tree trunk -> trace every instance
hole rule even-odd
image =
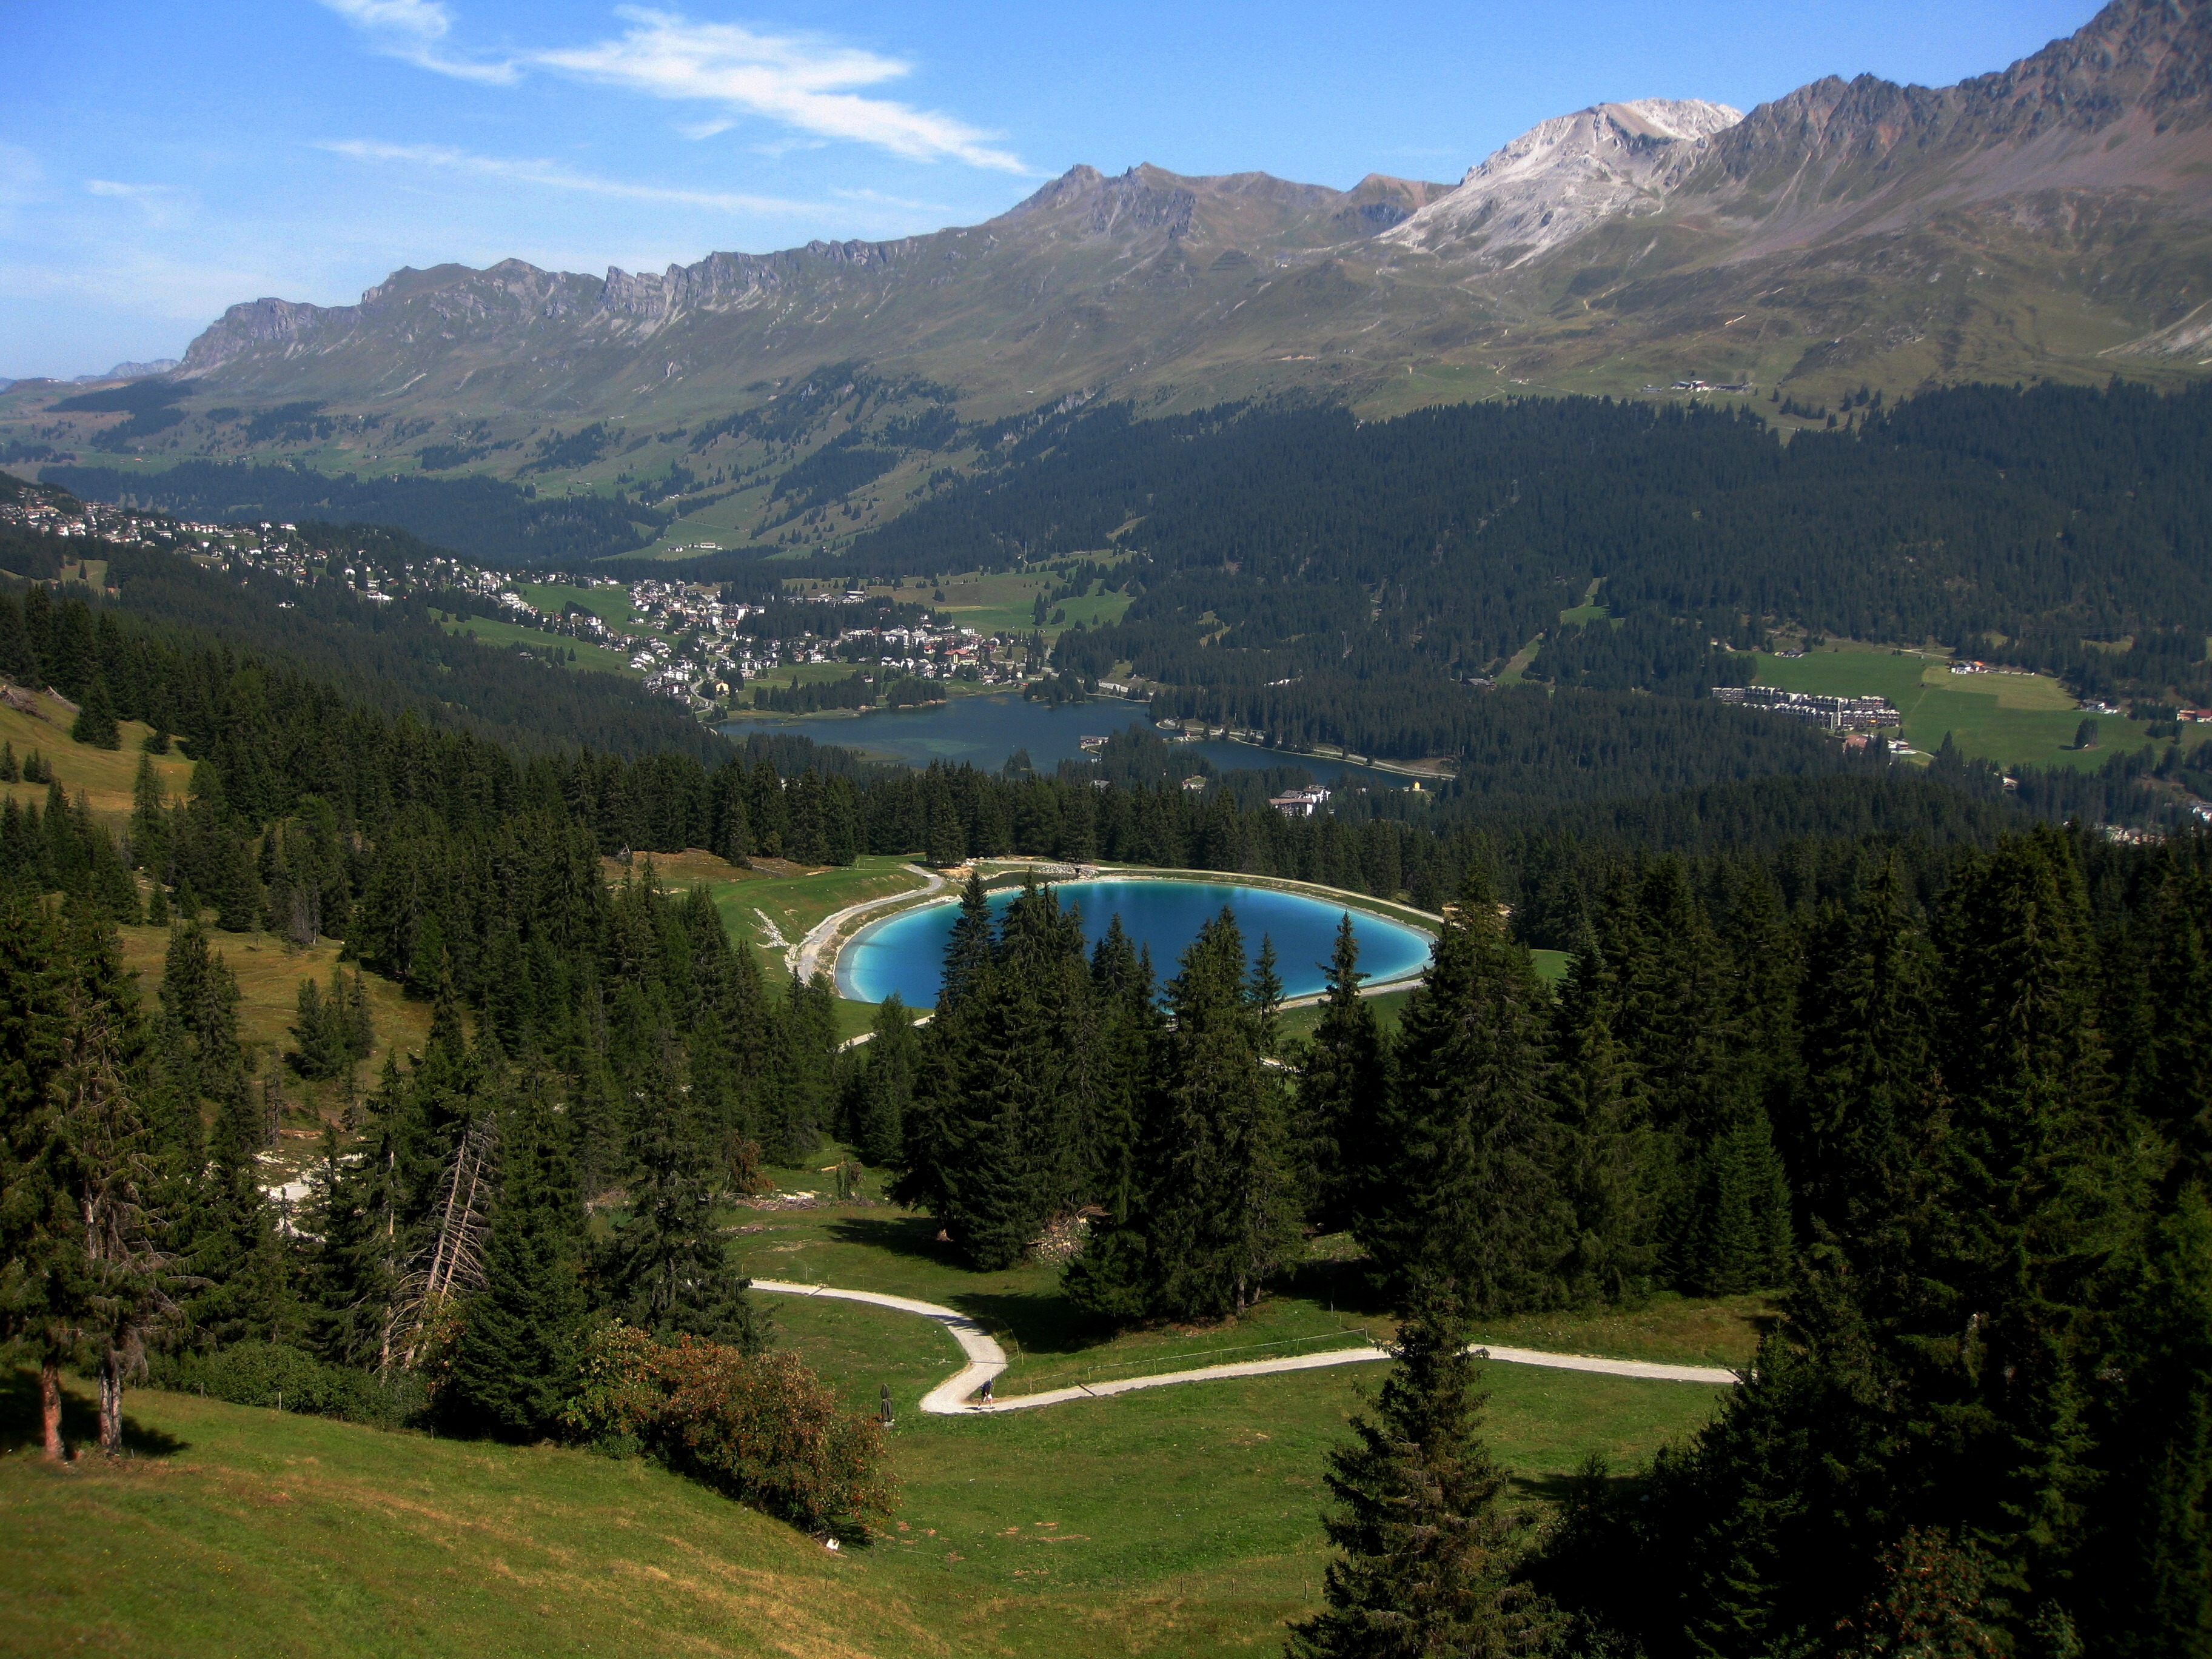
[[[122,1428],[123,1370],[119,1357],[112,1352],[104,1354],[100,1369],[100,1436],[103,1450],[110,1457],[121,1456],[123,1451]]]
[[[49,1358],[42,1361],[40,1371],[40,1391],[44,1459],[51,1462],[65,1462],[66,1453],[62,1436],[62,1404],[58,1360]]]

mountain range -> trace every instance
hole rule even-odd
[[[987,223],[885,241],[817,242],[770,254],[723,252],[659,272],[549,272],[521,262],[398,270],[351,306],[324,307],[270,297],[235,306],[194,340],[169,381],[194,417],[162,425],[147,453],[234,454],[329,441],[333,415],[383,417],[355,447],[517,475],[549,455],[543,429],[618,421],[628,435],[728,422],[831,369],[842,392],[865,367],[880,411],[905,401],[951,404],[969,422],[1073,399],[1128,399],[1142,412],[1269,394],[1351,402],[1367,413],[1507,393],[1729,387],[1812,410],[1865,385],[1897,392],[1965,380],[2186,380],[2212,363],[2212,0],[2114,0],[2075,33],[2004,70],[1940,89],[1827,77],[1748,112],[1694,99],[1607,103],[1544,122],[1448,184],[1371,175],[1347,191],[1252,173],[1188,178],[1143,165],[1112,177],[1078,166]],[[199,416],[313,404],[324,421],[262,428],[258,442]]]

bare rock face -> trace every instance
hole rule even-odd
[[[1459,186],[1382,235],[1381,241],[1471,260],[1478,269],[1498,270],[1528,263],[1608,219],[1656,211],[1707,139],[1742,120],[1741,112],[1723,104],[1698,100],[1650,99],[1596,106],[1540,123],[1469,170]]]
[[[269,298],[234,307],[192,343],[181,370],[212,404],[314,398],[431,420],[474,421],[489,410],[676,424],[761,403],[777,383],[835,364],[892,362],[992,413],[1097,394],[1201,403],[1284,392],[1334,399],[1444,394],[1473,370],[1508,385],[1617,386],[1686,372],[1722,382],[1914,385],[2055,373],[2088,379],[2136,364],[2180,375],[2212,363],[2212,0],[2114,0],[2080,30],[2002,70],[1939,88],[1826,77],[1742,114],[1718,102],[1657,99],[1601,104],[1540,124],[1448,185],[1371,175],[1347,191],[1251,173],[1197,178],[1143,164],[1115,174],[1077,166],[990,222],[886,241],[819,241],[773,253],[720,252],[659,272],[546,272],[520,263],[398,271],[350,306],[320,307]]]

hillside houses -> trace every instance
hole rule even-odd
[[[1900,726],[1902,715],[1887,698],[1879,696],[1844,696],[1788,691],[1765,686],[1714,687],[1711,695],[1715,700],[1760,709],[1788,718],[1807,720],[1832,731],[1869,731]]]

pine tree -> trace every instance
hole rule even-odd
[[[1372,1006],[1359,994],[1358,946],[1348,912],[1341,916],[1328,971],[1320,1020],[1301,1057],[1293,1153],[1308,1216],[1325,1233],[1350,1227],[1376,1173],[1364,1155],[1373,1140],[1370,1130],[1387,1085],[1383,1043]]]
[[[80,1301],[86,1287],[82,1229],[72,1201],[70,1157],[52,1086],[66,1058],[70,1024],[69,990],[58,928],[46,908],[25,897],[0,896],[0,1338],[30,1347],[39,1362],[45,1456],[57,1462],[65,1455],[61,1437],[60,1368],[72,1358]]]
[[[1908,907],[1899,862],[1893,856],[1879,866],[1852,913],[1829,916],[1815,929],[1804,994],[1806,1074],[1793,1110],[1793,1129],[1784,1140],[1814,1248],[1841,1249],[1866,1294],[1880,1295],[1893,1309],[1906,1296],[1911,1216],[1928,1181],[1927,1161],[1939,1097],[1928,1012],[1936,994],[1935,953]]]
[[[133,864],[147,872],[157,887],[165,878],[168,859],[168,830],[165,794],[149,756],[142,753],[134,781],[132,807],[127,827]]]
[[[1325,1532],[1340,1553],[1328,1565],[1325,1581],[1326,1610],[1291,1627],[1290,1659],[1491,1659],[1547,1651],[1556,1620],[1541,1601],[1513,1581],[1517,1550],[1512,1523],[1502,1510],[1507,1477],[1480,1436],[1484,1397],[1455,1310],[1465,1298],[1455,1293],[1441,1298],[1417,1297],[1415,1311],[1401,1325],[1392,1369],[1370,1410],[1352,1419],[1352,1443],[1330,1451],[1325,1480],[1335,1505],[1324,1517]]]
[[[2085,1634],[2095,1650],[2131,1659],[2201,1659],[2212,1653],[2212,1207],[2202,1188],[2191,1187],[2154,1221],[2142,1261],[2122,1307],[2112,1375],[2091,1408],[2101,1474],[2083,1555],[2071,1574],[2083,1591]]]
[[[746,1291],[748,1281],[731,1269],[714,1217],[714,1174],[696,1125],[687,1121],[672,1042],[664,1038],[634,1101],[628,1177],[629,1209],[596,1252],[595,1273],[610,1310],[630,1324],[665,1337],[681,1334],[757,1348],[762,1338]]]
[[[585,1306],[579,1272],[583,1207],[562,1141],[565,1131],[542,1085],[530,1085],[504,1111],[501,1136],[500,1191],[484,1253],[485,1285],[468,1298],[442,1406],[459,1425],[507,1438],[530,1438],[550,1430],[570,1387]]]
[[[1431,965],[1401,1020],[1388,1113],[1377,1135],[1384,1173],[1356,1228],[1389,1284],[1401,1294],[1420,1279],[1455,1282],[1470,1313],[1508,1311],[1554,1304],[1564,1295],[1559,1273],[1571,1221],[1555,1178],[1558,1154],[1547,1102],[1544,994],[1525,949],[1508,939],[1488,881],[1476,872],[1448,915]]]
[[[1552,1089],[1560,1145],[1559,1176],[1562,1195],[1573,1215],[1572,1243],[1561,1268],[1571,1302],[1633,1303],[1654,1287],[1659,1267],[1658,1206],[1672,1151],[1650,1127],[1635,1073],[1612,1030],[1613,979],[1593,939],[1577,957],[1557,1010]]]
[[[1259,1017],[1250,1000],[1242,937],[1226,909],[1200,930],[1168,991],[1173,1025],[1163,1036],[1137,1164],[1135,1196],[1126,1218],[1100,1229],[1069,1267],[1066,1283],[1070,1299],[1096,1316],[1111,1320],[1218,1318],[1246,1310],[1286,1257],[1297,1232],[1297,1198],[1288,1165],[1287,1107],[1279,1080],[1261,1065]]]
[[[114,706],[103,676],[94,672],[71,728],[70,737],[76,741],[97,749],[113,750],[120,748],[120,735]]]
[[[1790,1224],[1790,1195],[1786,1174],[1763,1113],[1754,1111],[1743,1123],[1722,1133],[1705,1151],[1694,1227],[1680,1245],[1680,1280],[1698,1294],[1722,1296],[1778,1287],[1788,1273],[1792,1239]]]
[[[902,1162],[905,1117],[914,1095],[920,1044],[908,1012],[895,993],[880,1006],[872,1024],[872,1041],[864,1047],[854,1121],[855,1140],[863,1158],[872,1165],[889,1167]]]

